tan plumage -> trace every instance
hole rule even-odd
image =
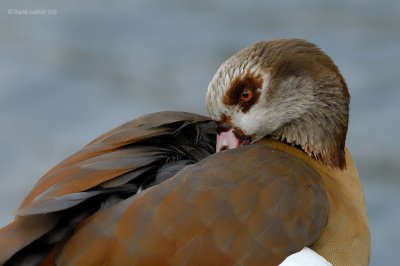
[[[368,265],[370,257],[370,235],[364,195],[362,186],[357,169],[350,153],[346,148],[345,154],[347,167],[343,170],[327,167],[320,162],[312,159],[297,149],[276,141],[264,140],[280,150],[291,154],[310,164],[320,175],[326,191],[330,209],[327,224],[318,240],[312,246],[313,249],[329,261],[334,265]]]
[[[246,48],[226,61],[217,72],[209,86],[207,94],[207,106],[211,117],[216,123],[204,117],[189,113],[173,112],[162,112],[138,118],[99,137],[51,170],[42,178],[17,210],[17,220],[0,230],[0,262],[15,266],[24,262],[48,265],[251,265],[277,265],[290,255],[308,246],[335,265],[369,265],[370,239],[363,192],[356,168],[349,152],[344,146],[347,129],[349,96],[345,82],[332,60],[314,45],[302,40],[289,39],[258,43]],[[250,145],[214,154],[216,132],[220,150],[231,149],[235,145]]]

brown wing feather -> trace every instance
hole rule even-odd
[[[122,167],[115,164],[119,162],[117,158],[112,162],[107,164],[105,160],[112,155],[123,157],[118,149],[153,138],[173,134],[178,128],[169,125],[176,123],[183,122],[196,123],[209,120],[206,117],[194,114],[182,112],[161,112],[147,115],[131,121],[106,133],[92,141],[80,151],[63,161],[52,169],[42,177],[21,204],[20,208],[27,208],[38,197],[45,193],[53,186],[58,186],[56,190],[61,192],[50,195],[46,198],[51,198],[70,193],[79,192],[86,190],[106,181],[114,178],[136,168],[128,164]],[[90,165],[97,165],[99,169],[91,169]],[[127,151],[131,154],[138,155],[133,151]],[[65,185],[65,192],[61,188]],[[79,178],[79,183],[74,180]]]
[[[266,145],[251,145],[241,148],[216,154],[192,166],[188,167],[172,178],[160,184],[142,192],[94,215],[85,221],[64,247],[58,259],[59,264],[74,265],[95,265],[99,263],[111,265],[162,265],[166,264],[207,265],[227,265],[231,264],[252,265],[277,265],[288,255],[314,243],[319,236],[327,221],[329,207],[326,194],[319,174],[307,164],[299,158]]]
[[[109,206],[136,193],[139,188],[145,189],[168,179],[187,165],[194,163],[214,152],[215,139],[214,124],[206,117],[194,114],[179,112],[161,112],[140,117],[106,133],[90,143],[80,151],[63,161],[43,176],[22,203],[17,212],[18,219],[8,226],[0,230],[0,239],[19,237],[20,241],[10,242],[6,251],[0,250],[0,265],[13,256],[7,263],[11,265],[18,265],[22,263],[32,264],[43,257],[72,233],[76,225],[104,206]],[[39,216],[43,224],[38,230],[30,230],[35,224]],[[3,240],[0,245],[8,245]]]
[[[0,246],[0,264],[2,264],[10,257],[15,253],[15,247],[23,247],[33,242],[47,232],[52,229],[57,222],[59,217],[55,216],[46,216],[41,215],[37,216],[33,216],[23,217],[17,220],[12,223],[1,229]]]

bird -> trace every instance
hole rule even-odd
[[[260,41],[242,49],[227,59],[217,70],[206,91],[206,105],[210,117],[184,112],[165,111],[142,116],[109,131],[94,140],[47,172],[37,183],[16,211],[16,219],[0,230],[0,264],[9,265],[369,265],[371,243],[364,192],[355,163],[346,145],[350,97],[345,79],[332,59],[316,45],[303,39],[278,39]]]

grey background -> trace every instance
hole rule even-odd
[[[179,110],[206,114],[204,98],[206,88],[218,66],[229,56],[240,49],[259,40],[286,37],[305,38],[316,43],[333,57],[346,78],[352,95],[350,125],[347,143],[357,161],[364,184],[368,206],[373,242],[372,265],[396,265],[399,259],[400,225],[399,201],[400,197],[400,146],[398,141],[400,108],[399,72],[400,64],[400,1],[391,0],[371,1],[229,1],[225,0],[191,1],[97,1],[91,0],[79,2],[59,1],[21,1],[3,0],[0,4],[0,204],[0,227],[12,221],[12,212],[42,174],[57,163],[103,132],[140,115],[161,110]],[[15,10],[56,10],[57,15],[11,15]]]

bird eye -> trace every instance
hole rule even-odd
[[[240,100],[243,102],[248,102],[253,96],[253,91],[249,89],[245,89],[241,92],[240,96]]]

